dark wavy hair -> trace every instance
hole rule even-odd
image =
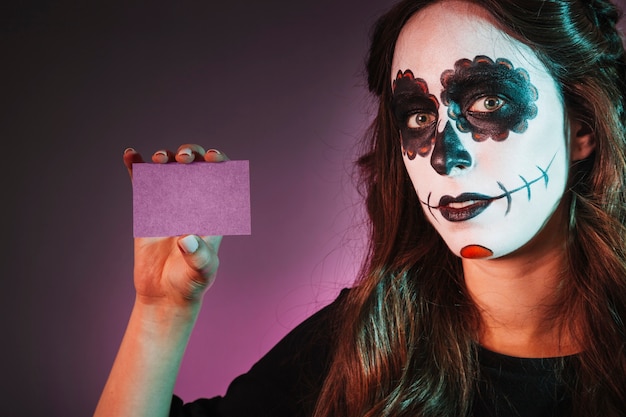
[[[395,43],[403,26],[412,15],[437,0],[403,0],[380,18],[373,29],[366,69],[369,89],[378,103],[378,110],[365,141],[366,148],[358,162],[370,225],[370,248],[361,274],[345,303],[337,324],[335,353],[314,414],[319,417],[362,416],[468,416],[471,410],[478,372],[476,341],[481,319],[465,288],[460,259],[453,255],[420,210],[417,197],[402,161],[399,137],[390,107],[390,72]],[[566,323],[566,317],[581,317],[572,331],[583,349],[574,363],[575,373],[567,382],[573,398],[573,416],[622,416],[626,409],[626,252],[626,61],[623,42],[615,27],[621,13],[606,0],[468,0],[489,10],[504,32],[532,48],[559,85],[569,116],[582,122],[594,135],[597,146],[590,157],[572,166],[564,200],[570,208],[566,271],[556,314]]]

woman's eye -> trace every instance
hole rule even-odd
[[[467,111],[474,112],[489,113],[494,112],[504,106],[505,100],[497,96],[485,96],[487,97],[482,97],[475,101],[470,107]]]
[[[436,116],[431,113],[417,113],[410,115],[407,121],[407,127],[413,129],[417,129],[425,127],[435,122]]]

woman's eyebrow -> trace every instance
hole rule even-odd
[[[394,83],[393,93],[391,101],[392,109],[396,112],[399,110],[405,110],[418,104],[427,107],[432,107],[432,110],[436,110],[439,106],[439,102],[435,96],[431,94],[425,81],[421,79],[414,79],[412,76],[410,77],[397,78]]]
[[[432,102],[432,94],[424,93],[416,89],[412,89],[410,90],[402,90],[394,94],[392,98],[391,103],[395,106],[408,105],[412,103],[423,101],[424,102]]]
[[[488,87],[495,88],[523,86],[525,81],[528,82],[528,76],[520,77],[521,74],[528,74],[525,70],[520,68],[516,69],[513,66],[507,59],[500,58],[494,62],[486,57],[478,57],[472,62],[466,59],[460,60],[455,64],[455,68],[442,72],[441,77],[441,83],[444,88],[444,92],[461,88],[471,88]],[[481,62],[476,60],[480,58],[483,58]]]

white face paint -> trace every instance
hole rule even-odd
[[[446,1],[431,5],[412,17],[404,27],[397,42],[392,65],[393,105],[402,138],[404,163],[426,215],[454,253],[465,258],[496,258],[512,253],[530,241],[544,226],[560,202],[566,185],[569,157],[564,108],[557,85],[530,48],[495,27],[492,19],[484,9],[464,2]]]

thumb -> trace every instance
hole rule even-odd
[[[214,280],[219,264],[219,260],[217,254],[217,250],[221,241],[221,237],[211,237],[207,238],[208,242],[196,235],[188,235],[178,240],[178,245],[184,258],[187,263],[194,271],[198,273],[200,279],[206,283],[207,287],[211,285]]]

